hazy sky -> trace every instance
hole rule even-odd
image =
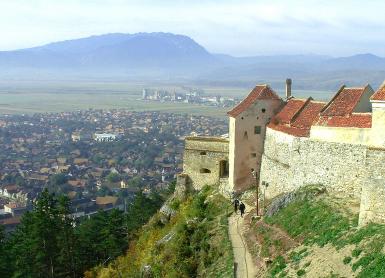
[[[55,41],[113,32],[133,33],[138,32],[154,32],[158,31],[178,33],[190,36],[211,52],[232,54],[238,56],[276,54],[326,54],[336,56],[345,56],[357,53],[373,53],[385,57],[385,0],[368,0],[364,1],[352,0],[285,0],[194,0],[186,1],[178,0],[16,0],[0,0],[0,50],[7,50],[33,46]]]

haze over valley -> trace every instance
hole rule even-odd
[[[290,77],[295,80],[295,89],[318,90],[334,90],[344,83],[354,86],[369,82],[377,87],[382,81],[385,71],[385,58],[370,54],[361,54],[345,57],[334,57],[322,55],[291,55],[236,57],[224,54],[210,53],[204,46],[187,36],[168,33],[139,33],[133,34],[113,33],[79,39],[56,42],[37,47],[17,50],[0,52],[0,78],[8,80],[73,80],[102,80],[131,82],[136,81],[155,83],[182,84],[190,84],[206,86],[220,86],[249,88],[258,83],[269,83],[278,87],[283,87],[283,79]]]

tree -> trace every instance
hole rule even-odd
[[[73,235],[72,220],[69,216],[69,201],[66,197],[57,198],[45,189],[37,201],[32,212],[27,212],[22,218],[20,225],[10,240],[12,248],[12,255],[14,259],[15,277],[76,277],[76,268],[74,262],[74,249],[76,245],[75,239]]]
[[[76,230],[77,236],[79,239],[79,248],[81,263],[84,269],[89,268],[97,264],[104,263],[122,254],[128,245],[126,238],[126,232],[123,212],[115,209],[109,212],[101,211],[91,218],[86,220],[79,225]]]
[[[66,183],[67,182],[67,178],[66,174],[60,173],[58,174],[56,174],[50,177],[50,183],[55,186],[62,185]]]
[[[9,266],[9,260],[10,260],[9,256],[8,247],[5,238],[4,229],[2,225],[0,225],[0,277],[8,277],[11,275],[12,271],[12,267]]]
[[[107,180],[112,183],[115,183],[121,180],[121,176],[117,173],[113,172],[110,172],[106,177]]]

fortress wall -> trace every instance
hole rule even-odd
[[[219,184],[220,178],[220,161],[228,161],[228,141],[227,139],[211,137],[188,137],[185,141],[185,148],[183,162],[183,174],[188,175],[194,189],[199,190],[206,185],[210,185]],[[210,171],[210,173],[201,172],[204,168]]]
[[[361,226],[370,223],[370,222],[385,223],[385,173],[384,169],[385,163],[385,149],[368,149],[367,152],[366,163],[366,167],[367,171],[366,180],[363,181],[362,188],[361,202],[359,220],[359,225]]]
[[[365,167],[366,147],[361,145],[355,145],[339,143],[323,142],[308,140],[302,142],[299,149],[300,154],[296,156],[293,164],[294,176],[293,184],[297,187],[306,184],[321,184],[334,191],[341,192],[353,197],[360,198],[362,181],[365,173]]]
[[[289,192],[295,190],[304,185],[315,184],[322,184],[331,190],[345,193],[360,198],[361,185],[363,177],[365,164],[366,146],[315,141],[304,138],[297,138],[268,128],[267,132],[264,153],[262,160],[260,186],[264,182],[270,183],[265,193],[267,198],[271,198],[285,192]]]
[[[273,197],[285,192],[289,192],[294,190],[293,183],[293,173],[292,164],[294,151],[298,146],[301,139],[267,128],[266,133],[264,149],[261,166],[260,177],[260,185],[262,189],[262,182],[267,182],[269,185],[266,191],[266,197]]]

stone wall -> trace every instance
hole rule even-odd
[[[228,163],[229,147],[229,143],[228,139],[213,137],[188,137],[185,141],[185,146],[183,162],[183,174],[187,175],[192,185],[196,190],[200,190],[205,185],[219,185],[222,178],[221,186],[222,190],[226,190],[226,186],[223,182],[223,179],[228,180],[227,176],[223,173],[221,173],[221,163]]]
[[[366,170],[366,178],[362,184],[362,190],[360,211],[359,220],[359,225],[361,226],[366,224],[370,222],[385,223],[385,173],[384,169],[385,163],[385,149],[374,149],[368,148],[366,155],[366,162],[365,166]]]
[[[321,184],[326,187],[329,191],[338,191],[357,198],[361,197],[361,186],[365,171],[364,167],[366,155],[366,146],[326,142],[314,141],[307,138],[298,138],[275,130],[267,129],[264,152],[262,160],[260,184],[266,181],[269,185],[266,191],[266,198],[272,198],[282,193],[286,193],[295,190],[304,185]]]

